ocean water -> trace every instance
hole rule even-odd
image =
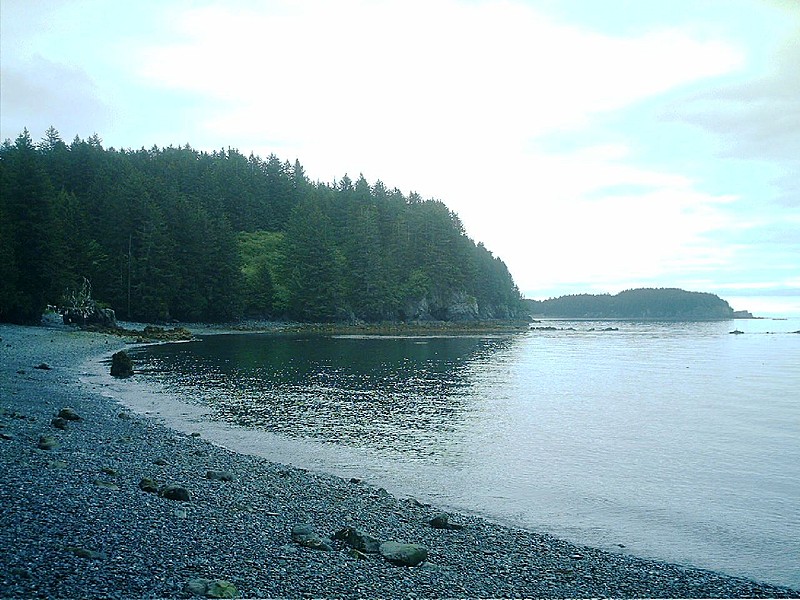
[[[141,410],[235,450],[262,455],[275,461],[365,480],[399,494],[596,547],[725,572],[800,589],[800,333],[800,319],[687,323],[548,321],[532,327],[549,327],[508,336],[412,337],[229,335],[207,336],[196,342],[152,346],[132,352],[141,376],[135,381],[109,383],[109,393]]]

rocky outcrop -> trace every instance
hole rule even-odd
[[[524,315],[523,305],[511,306],[504,304],[492,304],[479,302],[477,298],[462,290],[450,293],[445,296],[438,294],[429,294],[420,298],[407,300],[398,317],[405,321],[423,321],[472,322],[482,320],[505,320],[518,318]]]
[[[69,325],[76,325],[80,327],[84,327],[91,326],[106,329],[113,329],[117,327],[115,311],[109,308],[101,308],[94,306],[90,309],[67,309],[62,312],[62,319],[64,324]]]

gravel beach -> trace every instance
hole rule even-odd
[[[280,598],[621,597],[798,597],[800,592],[702,570],[651,561],[574,545],[548,536],[501,526],[472,516],[453,514],[430,525],[441,511],[354,480],[349,481],[230,452],[198,437],[173,431],[149,419],[126,411],[112,399],[79,384],[82,363],[126,347],[125,339],[60,327],[24,327],[0,325],[0,598],[126,598],[257,597]],[[428,558],[415,566],[402,566],[387,540],[410,544]]]

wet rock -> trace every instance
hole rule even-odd
[[[234,480],[233,474],[227,471],[215,470],[208,470],[206,473],[206,478],[210,480],[214,480],[218,481],[229,482]]]
[[[186,488],[179,486],[170,484],[165,486],[159,490],[159,496],[168,499],[183,502],[187,502],[191,501],[191,497],[190,493]]]
[[[195,595],[209,598],[226,599],[238,597],[238,590],[230,581],[218,579],[216,580],[197,578],[187,582],[184,588],[185,592]]]
[[[132,361],[125,351],[120,351],[112,355],[112,361],[110,373],[112,376],[124,378],[125,377],[129,377],[134,374]]]
[[[111,467],[102,467],[101,472],[107,475],[111,476],[115,476],[118,474],[117,470]]]
[[[57,417],[64,419],[68,421],[79,421],[82,419],[73,408],[69,407],[64,407],[58,413]]]
[[[158,458],[153,461],[153,464],[160,466],[165,466],[169,464],[166,460],[162,458]]]
[[[329,539],[323,538],[316,533],[312,525],[308,524],[297,524],[292,528],[291,537],[293,542],[301,546],[317,550],[328,551],[333,551],[332,543]]]
[[[123,411],[118,414],[117,417],[122,420],[131,420],[132,416],[128,413]]]
[[[33,368],[43,370],[51,370],[51,367],[46,363],[41,363]]]
[[[333,539],[342,541],[355,550],[366,553],[378,553],[381,542],[374,537],[355,528],[349,527],[344,527],[338,531],[333,535]]]
[[[449,515],[445,513],[439,513],[430,520],[429,523],[432,527],[436,529],[451,530],[461,530],[464,526],[460,524],[452,523],[449,520]]]
[[[39,449],[48,451],[53,449],[59,446],[59,442],[54,438],[50,436],[40,436],[37,445]]]
[[[141,479],[138,486],[142,491],[149,493],[159,493],[159,486],[155,480],[146,477]]]
[[[0,439],[1,439],[9,441],[16,439],[14,435],[9,433],[0,433]]]
[[[428,559],[428,548],[418,544],[403,543],[392,541],[387,541],[380,544],[379,551],[381,556],[389,562],[398,565],[411,567],[416,566]]]
[[[51,420],[51,425],[55,428],[62,430],[67,430],[67,420],[61,417],[56,417]]]
[[[744,331],[736,329],[736,330],[731,331],[730,334],[737,335],[745,334],[744,333]]]

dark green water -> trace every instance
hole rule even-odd
[[[149,377],[210,408],[215,417],[241,425],[298,437],[310,437],[323,441],[381,450],[399,450],[408,455],[432,455],[455,434],[469,417],[474,404],[469,374],[476,364],[490,359],[495,352],[510,343],[508,338],[446,337],[405,338],[237,335],[214,335],[186,344],[149,347],[142,367]]]

